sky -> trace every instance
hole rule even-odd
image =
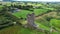
[[[0,0],[1,1],[3,0]]]
[[[15,1],[38,1],[49,2],[60,2],[60,0],[12,0]],[[0,0],[1,1],[3,0]]]
[[[60,2],[60,0],[16,0],[19,1],[40,1],[51,2]]]

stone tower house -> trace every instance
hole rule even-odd
[[[28,14],[27,17],[27,24],[29,28],[36,28],[36,24],[34,23],[35,19],[35,14],[33,12],[32,14]]]

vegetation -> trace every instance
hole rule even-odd
[[[46,2],[45,3],[39,2],[7,2],[0,4],[0,34],[60,34],[60,24],[59,26],[60,20],[60,11],[59,8],[60,10],[59,6],[60,7],[59,4],[60,3],[54,3],[50,2],[52,3]],[[27,16],[28,14],[32,14],[33,12],[35,15],[35,21],[34,21],[37,26],[38,29],[32,29],[25,27],[24,27],[27,23]],[[43,31],[40,31],[41,29]],[[39,28],[40,30],[38,30]]]

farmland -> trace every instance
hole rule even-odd
[[[46,3],[42,3],[41,1],[39,4],[38,2],[21,2],[21,3],[20,2],[12,2],[12,3],[11,2],[5,2],[5,3],[0,4],[0,25],[1,27],[0,27],[0,34],[60,34],[60,25],[59,24],[60,23],[60,10],[59,9],[60,9],[60,7],[59,7],[59,3],[54,4],[54,3],[48,3],[46,2]],[[28,20],[29,18],[28,18],[29,17],[28,15],[30,15],[31,16],[31,14],[35,14],[30,19],[33,20],[34,24],[31,22],[33,25],[36,24],[38,26],[35,29],[34,26],[31,26],[31,24],[28,23]],[[6,3],[6,4],[5,4]],[[56,6],[57,6],[57,7]],[[35,16],[35,17],[34,16]],[[33,17],[34,17],[34,18]],[[28,26],[27,26],[28,25]],[[26,26],[26,27],[25,27]]]

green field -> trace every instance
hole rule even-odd
[[[22,18],[20,17],[25,18],[26,18],[27,14],[31,13],[29,14],[33,13],[32,12],[28,10],[22,10],[20,11],[12,14],[15,16],[19,18]],[[40,13],[41,14],[44,13],[48,11],[47,9],[34,9],[34,11],[33,11],[37,17]]]
[[[11,22],[13,23],[16,22],[17,23],[11,26],[9,26],[5,28],[0,30],[0,34],[48,34],[49,33],[49,34],[60,34],[60,12],[59,11],[57,11],[58,9],[55,8],[58,8],[54,4],[52,4],[51,5],[47,3],[45,5],[44,3],[32,3],[31,1],[30,3],[28,2],[28,3],[25,3],[23,2],[23,3],[18,3],[18,2],[12,4],[12,3],[7,3],[5,6],[2,5],[0,5],[0,14],[1,16],[0,16],[0,22],[1,22],[0,25],[6,25],[7,23],[11,23]],[[28,14],[32,14],[33,13],[35,14],[35,16],[37,16],[37,17],[35,17],[35,21],[34,21],[38,28],[43,29],[43,30],[46,30],[46,32],[39,31],[34,29],[25,28],[23,26],[27,24],[27,16]],[[18,8],[19,9],[19,11],[13,13],[12,12],[9,12],[11,10],[15,8]],[[53,11],[56,12],[57,14],[55,14],[56,16],[50,16],[54,14]],[[36,5],[38,8],[36,8]],[[51,13],[48,13],[48,12],[51,12]],[[16,18],[16,20],[13,19]],[[34,9],[33,7],[35,7]],[[28,8],[27,10],[26,8]],[[6,11],[4,9],[6,9]],[[4,11],[6,12],[4,13]],[[11,14],[12,16],[10,16]],[[57,5],[60,6],[57,4]],[[30,6],[33,6],[33,7]],[[3,8],[6,7],[6,8]],[[7,8],[9,8],[7,9]],[[10,9],[8,10],[8,9]],[[10,13],[8,14],[8,13]],[[22,18],[20,19],[20,18]],[[37,18],[39,18],[37,19]],[[12,21],[10,22],[10,21]],[[3,23],[1,24],[1,23]],[[20,23],[22,23],[20,24]],[[21,24],[23,24],[21,25]],[[21,6],[20,5],[21,5]],[[27,6],[27,7],[26,6]],[[22,7],[22,8],[21,7]],[[30,8],[29,8],[30,7]],[[24,8],[25,8],[25,9]],[[56,11],[55,10],[56,10]],[[19,24],[18,23],[19,23]],[[52,30],[52,31],[51,31]]]
[[[14,25],[16,26],[11,26],[2,30],[0,30],[0,34],[44,34],[44,33],[36,31],[36,30],[27,29],[22,27],[18,25]]]

